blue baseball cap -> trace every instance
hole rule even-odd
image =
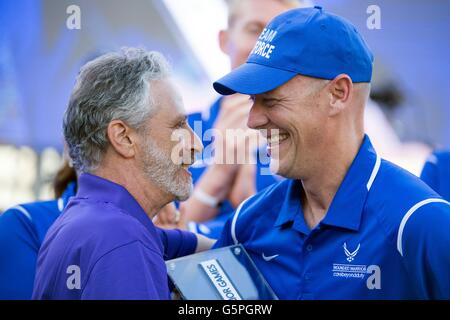
[[[371,81],[373,60],[373,55],[362,37],[358,32],[353,24],[341,17],[324,11],[321,7],[317,6],[313,8],[292,9],[274,18],[262,32],[246,63],[240,66],[213,84],[215,90],[222,95],[229,95],[237,92],[252,95],[270,91],[287,82],[298,74],[311,77],[331,80],[340,74],[347,74],[354,83]]]

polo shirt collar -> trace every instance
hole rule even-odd
[[[300,197],[302,192],[302,184],[300,180],[289,180],[285,198],[279,214],[277,219],[274,225],[276,227],[281,227],[289,222],[293,222],[297,219],[304,219],[303,214]],[[303,228],[302,223],[298,223],[300,231],[306,234],[310,232],[309,231],[305,223],[303,223],[304,227]]]
[[[78,198],[83,198],[106,203],[110,203],[122,211],[122,212],[134,217],[156,238],[157,236],[156,229],[154,225],[143,209],[132,195],[122,186],[109,180],[102,178],[98,176],[86,173],[83,173],[78,179],[78,190],[76,196]]]
[[[370,141],[369,137],[365,135],[363,142],[358,153],[348,171],[335,196],[325,217],[322,222],[323,224],[345,228],[356,231],[359,230],[362,214],[368,193],[377,174],[379,169],[381,160],[376,153]]]
[[[336,194],[325,217],[320,224],[338,227],[356,231],[359,229],[362,214],[368,193],[377,174],[379,169],[381,160],[376,153],[370,141],[369,137],[365,135],[363,142]],[[301,232],[308,234],[310,231],[304,220],[301,204],[301,194],[302,188],[301,181],[297,180],[290,180],[285,199],[279,215],[274,226],[280,226],[290,222],[294,222],[294,228]]]

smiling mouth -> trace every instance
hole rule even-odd
[[[290,137],[290,135],[286,133],[280,133],[276,134],[271,134],[271,135],[267,137],[267,155],[270,157],[274,156],[279,158],[279,154],[278,150],[281,144],[285,141]]]
[[[278,134],[272,135],[269,137],[267,139],[268,146],[272,148],[273,146],[281,144],[281,143],[289,138],[289,134],[283,133],[282,134]]]

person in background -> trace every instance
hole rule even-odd
[[[436,150],[429,156],[424,166],[420,178],[425,182],[445,199],[450,201],[450,150]]]
[[[76,174],[74,169],[70,166],[68,161],[65,161],[62,167],[56,175],[53,185],[55,193],[55,200],[45,201],[40,201],[14,206],[3,213],[0,217],[0,300],[10,299],[15,300],[22,300],[31,299],[35,272],[37,255],[48,229],[59,216],[68,203],[70,198],[76,194]]]
[[[230,164],[214,163],[207,166],[206,161],[200,161],[190,168],[193,178],[195,187],[193,196],[180,206],[180,210],[186,215],[186,219],[191,222],[188,225],[191,230],[212,238],[218,238],[225,222],[241,202],[258,191],[282,179],[269,174],[262,174],[262,169],[266,167],[258,156],[260,154],[254,150],[256,154],[256,164]],[[305,6],[305,1],[287,0],[227,0],[228,14],[228,28],[219,32],[219,42],[221,50],[229,57],[232,70],[245,62],[265,25],[275,16],[290,9]],[[201,134],[212,128],[219,131],[225,137],[225,129],[240,129],[249,130],[246,124],[246,119],[251,106],[249,96],[236,94],[232,96],[219,98],[212,106],[202,113],[197,113],[189,115],[189,122],[194,131],[199,123],[202,130]],[[236,143],[230,141],[224,142],[226,152],[233,154],[237,150],[241,150],[239,143],[246,143],[243,138]],[[212,141],[204,138],[202,143],[207,147]]]
[[[419,176],[425,161],[431,150],[428,145],[419,141],[410,140],[404,141],[397,133],[392,124],[395,120],[392,119],[394,110],[401,107],[404,103],[405,99],[405,95],[396,82],[389,80],[385,80],[382,82],[378,81],[377,84],[372,84],[370,96],[366,104],[365,115],[365,131],[370,137],[373,145],[381,157],[401,167],[418,176]]]

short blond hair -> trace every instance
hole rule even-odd
[[[236,17],[239,7],[245,0],[225,0],[226,5],[228,10],[228,26],[232,25],[233,22]],[[307,6],[307,1],[301,0],[273,0],[279,2],[285,5],[289,8],[293,9]]]

